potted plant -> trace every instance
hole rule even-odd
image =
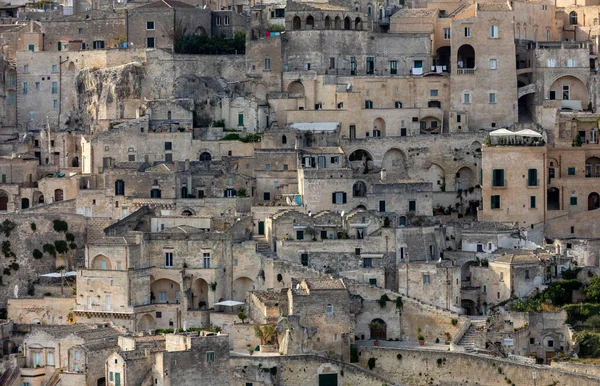
[[[422,331],[420,326],[418,326],[417,329],[417,339],[419,343],[420,346],[424,346],[425,339],[423,335],[421,333]]]

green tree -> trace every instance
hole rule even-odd
[[[600,303],[600,277],[596,276],[592,278],[591,277],[590,283],[587,287],[585,291],[585,293],[586,301],[592,303]]]
[[[245,312],[241,311],[238,313],[238,317],[242,322],[243,324],[244,322],[247,318],[247,316]]]
[[[255,332],[255,336],[259,338],[261,341],[261,345],[264,345],[271,341],[271,339],[275,334],[276,333],[275,326],[271,324],[266,324],[264,325],[255,325],[254,328]]]

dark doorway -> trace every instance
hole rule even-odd
[[[465,309],[467,315],[477,315],[477,312],[475,302],[471,300],[467,299],[463,299],[462,301],[461,299],[461,307]]]
[[[547,210],[560,210],[560,192],[558,188],[549,188],[547,192]]]
[[[264,221],[259,221],[258,224],[258,235],[264,235]]]
[[[106,381],[105,377],[101,377],[103,378],[98,379],[97,384],[97,386],[106,386]]]
[[[370,329],[370,339],[375,340],[386,340],[387,338],[387,326],[386,322],[379,318],[375,319],[373,319],[369,325]]]
[[[588,197],[588,210],[592,210],[599,209],[600,207],[600,196],[597,192],[592,192]]]
[[[333,374],[319,374],[319,386],[338,386],[337,373]]]

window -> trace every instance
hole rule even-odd
[[[485,293],[487,292],[487,287],[488,286],[484,285],[482,287],[482,292]]]
[[[528,169],[528,186],[533,187],[538,186],[537,169]]]
[[[92,49],[104,49],[104,41],[102,40],[95,40],[97,41],[93,41],[92,47],[94,48]]]
[[[243,113],[239,113],[238,116],[238,126],[244,126],[244,115]]]
[[[128,154],[128,161],[133,162],[134,162],[136,157],[135,156],[134,154],[130,154],[129,156]]]
[[[398,101],[396,101],[395,104],[395,108],[402,108],[402,102]]]
[[[500,209],[500,195],[494,195],[492,196],[491,197],[491,209]]]
[[[283,170],[286,171],[288,171],[289,167],[287,164],[284,164],[283,166]]]
[[[266,171],[270,171],[271,169],[271,165],[269,164],[265,164],[265,169]]]
[[[304,266],[308,266],[308,254],[306,253],[302,253],[300,257],[301,257],[301,264]]]
[[[206,352],[206,361],[209,362],[214,362],[215,360],[215,353],[212,351],[208,351],[210,352]]]
[[[326,307],[326,314],[328,315],[332,315],[333,313],[333,306],[331,304],[327,304]]]
[[[573,58],[569,58],[567,61],[567,67],[577,67],[577,63],[576,59]]]
[[[356,256],[360,256],[361,252],[361,248],[355,248],[355,254]]]
[[[496,102],[496,93],[489,93],[488,96],[488,100],[489,104],[495,104]]]
[[[525,270],[525,279],[529,279],[530,277],[530,275],[529,270]]]
[[[346,192],[333,192],[332,195],[332,203],[335,204],[345,204],[347,201],[347,197]]]
[[[366,60],[366,73],[367,75],[371,75],[374,74],[374,57],[367,57]]]
[[[365,109],[373,109],[373,102],[369,100],[366,100],[365,103]]]
[[[575,229],[574,226],[571,226],[570,229],[570,233],[573,234],[575,233]]]
[[[54,352],[48,352],[47,360],[47,364],[50,366],[54,366]]]
[[[74,364],[73,368],[75,372],[78,372],[79,370],[79,366],[78,364]]]
[[[438,97],[438,95],[439,93],[437,89],[433,89],[431,90],[430,91],[430,97]]]
[[[23,82],[23,93],[24,95],[28,94],[28,82]]]
[[[150,37],[146,38],[146,48],[155,48],[155,38],[153,37]]]
[[[265,58],[264,61],[264,70],[269,71],[271,69],[270,66],[270,58]]]
[[[471,36],[471,28],[469,27],[465,27],[464,30],[464,37],[470,38]]]
[[[574,176],[576,173],[576,168],[574,167],[569,167],[568,170],[568,175],[570,176]]]
[[[577,206],[577,197],[575,196],[571,196],[570,199],[570,205],[573,206]]]
[[[491,26],[490,27],[490,38],[498,38],[499,36],[499,31],[498,26],[493,25]]]
[[[214,19],[216,20],[216,25],[219,26],[221,25],[221,18],[222,17],[218,16]]]
[[[53,64],[52,67],[52,72],[54,73],[58,72],[58,66],[57,64]]]
[[[363,258],[363,268],[372,268],[372,259],[370,258]]]
[[[149,30],[153,30],[155,29],[155,25],[154,21],[147,21],[146,25],[146,29]]]
[[[203,253],[203,268],[208,269],[210,268],[210,253]]]
[[[329,69],[335,69],[335,57],[330,57],[329,60]]]
[[[554,59],[548,59],[547,62],[547,67],[552,68],[556,67],[556,60]]]
[[[54,82],[56,81],[52,82],[52,94],[58,94],[58,82]]]
[[[477,252],[483,252],[483,244],[477,244],[476,249],[477,247]]]
[[[576,12],[575,11],[571,11],[569,15],[569,21],[570,25],[577,25],[578,23],[578,17]]]
[[[29,71],[29,65],[24,65],[23,70],[24,73],[28,73]]]
[[[531,209],[535,209],[536,207],[536,196],[530,196],[530,207]]]
[[[553,340],[548,340],[547,345],[549,347],[553,347],[553,342],[554,344]]]
[[[35,119],[35,111],[30,111],[29,116],[30,114],[30,121],[34,121]]]
[[[423,66],[423,61],[421,60],[414,60],[413,63],[413,67],[416,68],[422,68]]]
[[[465,93],[464,95],[463,93],[463,104],[470,104],[470,95],[469,93]]]
[[[392,60],[391,62],[390,60],[390,74],[393,75],[397,74],[398,66],[398,62],[396,60]]]
[[[386,210],[386,201],[384,200],[380,200],[379,203],[379,211],[381,212],[385,212]]]
[[[429,285],[430,283],[430,275],[428,274],[424,274],[423,277],[423,284],[425,285]]]
[[[497,69],[497,59],[490,59],[489,64],[490,69],[495,70]]]
[[[299,242],[300,241],[304,239],[304,231],[300,230],[296,231],[296,238]]]
[[[173,253],[171,252],[166,252],[164,253],[165,259],[165,267],[173,267]]]
[[[55,98],[53,101],[53,108],[56,109],[59,107],[58,102],[57,98],[56,100]]]
[[[339,156],[333,156],[332,158],[331,156],[330,162],[331,164],[335,164],[339,163]]]
[[[40,90],[40,82],[35,82],[35,88],[36,90]]]
[[[228,26],[229,24],[229,16],[225,15],[227,16],[224,16],[224,25]]]
[[[263,200],[266,201],[270,201],[270,192],[264,192],[263,195]]]
[[[535,338],[530,338],[529,340],[529,344],[533,345],[534,343],[535,345]]]
[[[492,186],[495,187],[504,187],[505,183],[504,178],[504,169],[494,169],[492,172]]]
[[[451,29],[449,28],[444,28],[443,31],[444,36],[444,40],[450,40],[451,34]]]
[[[344,107],[344,106],[343,102],[339,102],[337,105],[337,109],[343,109]]]

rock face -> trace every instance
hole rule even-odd
[[[9,297],[14,297],[14,289],[17,284],[19,298],[28,297],[28,292],[40,274],[55,272],[57,266],[63,265],[69,269],[75,269],[83,257],[84,246],[86,241],[85,237],[86,221],[83,216],[68,214],[21,213],[17,215],[5,215],[0,217],[0,241],[2,248],[0,255],[0,274],[1,279],[0,292],[0,308],[5,308]],[[44,251],[44,244],[53,244],[57,241],[65,241],[68,248],[68,252],[61,254],[56,252],[56,257]],[[68,232],[59,232],[54,230],[53,220],[62,220],[68,224]],[[35,258],[33,253],[36,249],[43,253],[42,258]],[[67,233],[74,235],[74,241],[67,240]]]
[[[75,117],[79,118],[79,122],[85,126],[97,124],[99,120],[108,119],[121,119],[130,118],[127,113],[128,101],[141,99],[142,89],[141,85],[144,74],[144,68],[135,62],[124,65],[102,69],[87,68],[80,71],[76,76],[77,104],[78,108],[70,123],[75,124]]]

